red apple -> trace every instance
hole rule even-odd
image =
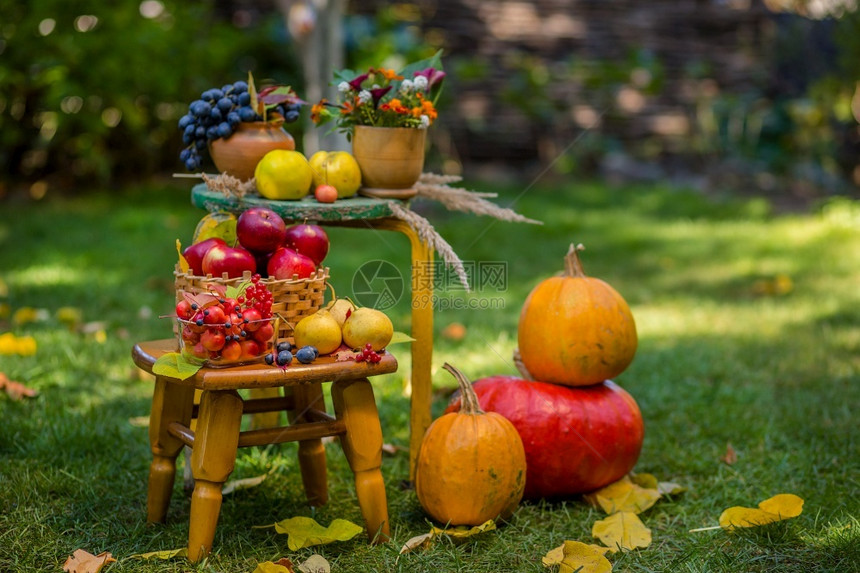
[[[236,229],[237,238],[241,246],[255,253],[264,253],[271,252],[283,244],[286,236],[286,225],[282,218],[274,211],[265,207],[253,207],[244,211],[237,220]]]
[[[191,245],[183,250],[183,255],[188,263],[194,276],[200,276],[204,275],[202,264],[203,259],[211,247],[218,245],[226,246],[226,242],[221,238],[213,237]]]
[[[225,244],[221,245],[216,245],[210,248],[204,257],[202,263],[202,270],[204,274],[210,274],[216,277],[221,277],[226,272],[229,278],[236,278],[241,277],[246,270],[252,273],[256,272],[256,261],[253,255],[247,250],[241,247],[231,247]]]
[[[224,346],[221,350],[221,357],[225,360],[230,362],[235,361],[239,359],[242,353],[242,348],[239,342],[232,340],[230,342],[226,342]]]
[[[332,203],[336,201],[338,197],[337,189],[333,186],[328,184],[323,184],[316,187],[314,194],[317,201],[323,203]]]
[[[200,338],[200,344],[209,351],[216,352],[221,350],[224,346],[226,342],[226,338],[223,329],[215,328],[209,328],[204,332],[203,332]]]
[[[286,230],[286,238],[284,242],[284,246],[293,249],[310,258],[317,265],[321,264],[328,252],[329,248],[329,239],[323,228],[317,225],[304,223],[290,226]]]
[[[273,254],[269,261],[267,269],[269,277],[279,280],[291,279],[295,275],[300,279],[308,278],[313,275],[316,270],[316,266],[311,258],[300,253],[290,248],[280,247]]]

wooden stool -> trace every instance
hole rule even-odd
[[[397,360],[387,351],[378,364],[336,362],[333,357],[322,356],[308,366],[295,362],[284,370],[275,366],[257,364],[225,368],[203,368],[185,381],[156,375],[149,431],[153,460],[150,467],[147,504],[147,521],[164,522],[174,484],[177,456],[185,445],[192,447],[191,468],[195,483],[191,503],[188,548],[188,558],[194,563],[211,552],[222,499],[221,489],[234,468],[237,448],[295,441],[299,442],[299,463],[306,496],[311,505],[324,505],[328,500],[325,452],[321,437],[339,436],[344,454],[355,476],[356,494],[369,537],[375,543],[387,541],[389,533],[387,501],[381,469],[383,439],[380,423],[369,376],[397,371]],[[163,354],[177,350],[176,339],[137,343],[132,352],[135,365],[151,374],[154,362]],[[290,426],[240,431],[242,415],[287,410]],[[288,395],[282,397],[243,399],[237,390],[282,387]],[[326,413],[321,386],[322,382],[332,382],[333,417]],[[202,390],[199,407],[193,403],[195,389]],[[197,423],[194,431],[189,428],[194,417]]]

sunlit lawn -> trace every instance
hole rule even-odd
[[[474,378],[492,374],[516,374],[511,361],[519,312],[526,294],[540,280],[562,269],[562,258],[571,242],[583,242],[585,270],[615,285],[631,305],[641,340],[633,365],[616,380],[637,399],[646,423],[645,445],[636,469],[685,486],[687,492],[662,501],[641,516],[654,535],[650,548],[610,557],[617,571],[852,571],[860,560],[860,452],[857,439],[860,371],[860,204],[838,200],[804,215],[772,215],[762,200],[744,201],[661,188],[611,188],[597,184],[537,186],[529,189],[474,184],[474,189],[499,191],[499,202],[546,223],[540,227],[449,213],[437,205],[416,204],[465,261],[506,263],[508,284],[501,290],[486,284],[467,296],[451,280],[440,289],[443,299],[473,300],[476,307],[501,301],[501,310],[438,310],[434,351],[435,416],[440,414],[455,383],[439,366],[448,360]],[[257,563],[287,556],[298,563],[316,551],[332,562],[332,571],[542,571],[541,556],[567,539],[591,542],[591,525],[602,516],[579,499],[524,503],[509,522],[460,546],[443,540],[426,551],[398,556],[400,545],[430,528],[412,490],[401,487],[409,476],[406,452],[384,459],[394,542],[384,547],[368,547],[363,538],[290,553],[285,536],[255,527],[296,515],[312,515],[323,525],[338,517],[361,523],[349,471],[337,446],[329,446],[330,503],[314,513],[304,504],[293,444],[241,451],[234,477],[251,477],[273,470],[263,485],[226,496],[212,558],[195,568],[183,560],[141,561],[134,554],[182,547],[186,541],[189,501],[178,482],[167,525],[145,527],[145,492],[149,458],[146,430],[128,421],[148,414],[151,381],[137,376],[128,354],[133,341],[170,335],[170,324],[157,316],[171,312],[174,239],[187,243],[202,212],[189,205],[187,188],[149,186],[121,194],[0,206],[0,304],[41,309],[51,318],[61,306],[81,309],[87,330],[73,333],[53,319],[15,326],[5,317],[0,330],[35,336],[40,350],[32,357],[0,356],[0,371],[40,391],[38,398],[17,402],[0,397],[0,571],[57,571],[75,548],[111,552],[118,560],[108,571],[253,571]],[[330,228],[332,281],[338,294],[351,294],[353,272],[364,262],[382,259],[408,272],[408,244],[402,235]],[[750,505],[783,491],[805,498],[804,514],[792,520],[737,534],[688,531],[715,525],[723,508]],[[408,445],[409,356],[401,347],[399,373],[375,381],[386,442]],[[410,328],[407,296],[389,311],[399,331]],[[468,333],[459,343],[440,335],[451,322],[463,323]],[[733,465],[720,461],[730,445],[738,454]]]

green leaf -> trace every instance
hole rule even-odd
[[[351,539],[363,531],[363,528],[344,519],[334,519],[328,527],[324,527],[310,517],[297,516],[274,524],[276,532],[288,535],[288,547],[292,552],[307,547]]]
[[[387,345],[410,342],[414,342],[416,339],[403,332],[395,331],[391,339]]]
[[[166,354],[157,359],[153,365],[152,372],[157,375],[182,380],[189,378],[197,373],[202,366],[188,362],[181,354],[175,352]]]

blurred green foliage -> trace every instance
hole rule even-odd
[[[145,0],[139,3],[108,0],[97,3],[70,2],[66,0],[0,0],[0,163],[7,167],[0,176],[0,188],[14,181],[34,182],[50,175],[50,183],[63,186],[83,182],[105,184],[161,170],[179,170],[176,121],[203,90],[246,78],[250,70],[258,80],[274,76],[279,83],[298,85],[299,76],[280,14],[247,14],[249,25],[237,28],[228,15],[217,11],[214,1]]]

